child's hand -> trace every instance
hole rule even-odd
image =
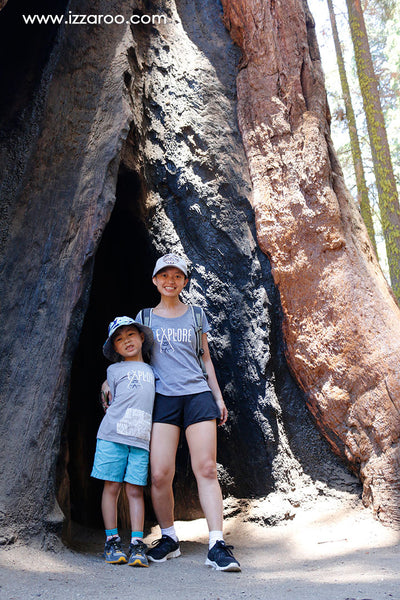
[[[112,401],[111,391],[109,386],[107,380],[102,384],[100,395],[100,399],[104,412],[106,412],[108,408]]]

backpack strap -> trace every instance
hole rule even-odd
[[[203,332],[202,328],[203,318],[203,311],[202,307],[195,305],[190,305],[192,313],[193,320],[195,324],[196,346],[196,354],[204,375],[207,379],[208,375],[204,364],[203,357],[204,352],[203,345],[202,336]]]
[[[140,311],[140,315],[142,322],[142,324],[148,327],[151,327],[151,323],[152,309],[150,308],[145,308]]]

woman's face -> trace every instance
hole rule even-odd
[[[166,267],[157,273],[155,277],[153,277],[153,282],[160,294],[167,297],[174,297],[178,296],[185,286],[188,280],[180,269],[173,267]]]

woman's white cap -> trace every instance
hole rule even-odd
[[[182,271],[187,278],[188,276],[188,271],[186,261],[181,257],[175,254],[170,253],[163,256],[158,259],[155,266],[153,273],[153,277],[161,270],[167,267],[175,267]]]

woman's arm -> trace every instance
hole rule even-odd
[[[104,410],[105,413],[112,401],[111,389],[110,388],[107,380],[105,380],[102,385],[101,387],[100,398],[102,406]]]
[[[219,386],[210,354],[208,345],[207,334],[203,332],[202,337],[203,351],[204,349],[203,359],[206,370],[208,377],[208,383],[221,414],[220,419],[219,425],[223,425],[227,421],[228,413],[226,406],[223,399],[221,391]]]

